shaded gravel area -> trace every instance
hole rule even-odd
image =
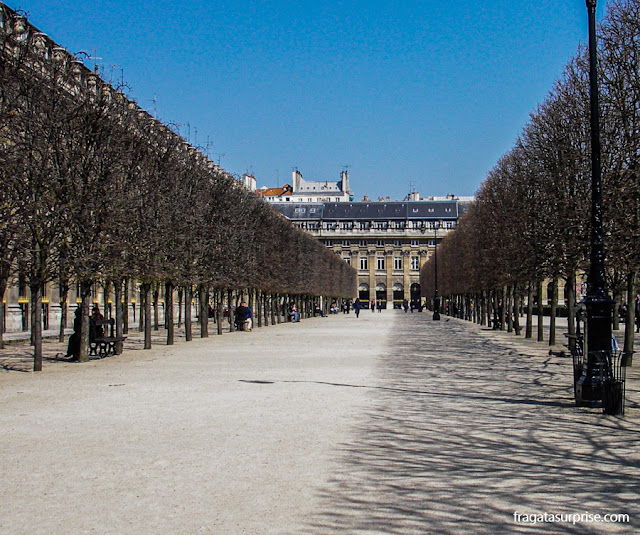
[[[378,363],[373,408],[367,411],[354,433],[354,439],[340,446],[340,459],[332,479],[322,490],[323,513],[307,526],[306,533],[395,533],[475,534],[486,533],[638,533],[640,529],[640,469],[637,373],[630,374],[626,417],[603,416],[597,410],[574,407],[570,357],[550,356],[548,347],[455,320],[432,322],[430,316],[398,315],[393,336]],[[630,523],[539,523],[535,525],[515,522],[514,512],[524,515],[599,514],[629,514]]]

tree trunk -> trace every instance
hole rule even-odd
[[[521,334],[520,318],[521,296],[520,286],[516,283],[514,283],[513,290],[513,301],[514,299],[513,308],[513,326],[516,336],[520,336]]]
[[[33,371],[42,371],[42,324],[41,293],[42,283],[38,281],[30,285],[30,293],[32,312],[32,328],[31,332],[34,349],[34,364]]]
[[[152,295],[151,284],[148,283],[143,285],[141,289],[144,294],[144,315],[145,319],[144,324],[144,349],[152,349],[152,318],[151,314],[152,302]]]
[[[632,353],[634,349],[635,313],[635,301],[636,271],[630,271],[627,276],[626,284],[627,304],[627,308],[625,322],[624,346],[623,351],[626,353]]]
[[[183,291],[183,287],[181,286],[177,289],[178,303],[178,327],[179,329],[182,325],[182,311]]]
[[[248,293],[248,305],[251,311],[254,312],[255,317],[255,311],[256,311],[255,304],[255,290],[249,288]],[[256,318],[254,317],[254,324],[253,327],[255,327],[255,322]]]
[[[568,335],[576,335],[576,297],[575,288],[576,278],[575,271],[571,270],[565,282],[566,293],[567,297],[567,315]],[[573,348],[573,338],[569,337],[570,350]]]
[[[125,277],[123,280],[123,319],[122,323],[123,327],[123,335],[128,334],[129,330],[129,283],[128,278]]]
[[[514,310],[513,301],[513,286],[510,285],[506,287],[506,299],[507,307],[506,311],[507,315],[507,332],[512,334],[513,330],[513,314]]]
[[[68,299],[69,285],[67,281],[61,280],[59,285],[60,297],[60,302],[61,314],[59,334],[58,340],[61,344],[65,342],[66,335],[65,330],[67,326],[68,322]]]
[[[89,319],[91,304],[91,281],[82,281],[80,285],[81,289],[81,320],[80,343],[80,347],[78,359],[79,362],[85,362],[89,361],[89,352],[90,324]]]
[[[235,316],[233,306],[234,305],[233,300],[233,290],[228,290],[227,293],[228,306],[229,328],[229,332],[235,332]]]
[[[159,328],[159,284],[155,282],[153,293],[153,303],[154,321],[154,325],[153,329],[158,332]]]
[[[106,280],[103,286],[103,315],[104,319],[111,319],[111,312],[108,301],[109,301],[108,297],[110,292],[111,282],[110,280]]]
[[[260,290],[255,290],[255,308],[257,324],[259,328],[263,326],[263,314],[261,294]]]
[[[165,282],[165,328],[167,332],[167,345],[174,345],[174,331],[173,288],[173,284],[170,282]]]
[[[33,300],[34,299],[30,298],[31,302],[30,307],[30,322],[31,326],[30,333],[30,344],[31,346],[35,346],[35,330],[34,326],[35,320],[35,310],[33,304]]]
[[[193,336],[192,331],[192,288],[191,284],[184,287],[184,303],[185,325],[185,339],[187,342],[192,341]]]
[[[532,339],[532,328],[533,306],[533,284],[529,281],[527,288],[527,311],[525,331],[525,339]]]
[[[262,292],[262,298],[263,310],[264,314],[263,317],[264,323],[264,327],[269,326],[269,318],[268,301],[268,297],[266,293],[267,292]]]
[[[542,297],[543,287],[543,281],[539,280],[537,284],[538,300],[538,306],[537,311],[538,319],[538,323],[537,334],[538,332],[537,340],[540,342],[544,340],[544,313]]]
[[[123,337],[123,324],[124,326],[123,317],[123,310],[126,309],[126,301],[124,304],[122,297],[123,280],[121,279],[114,281],[115,316],[115,336],[119,338]],[[123,349],[123,342],[121,340],[115,344],[115,354],[118,355],[122,353]]]
[[[217,335],[223,335],[223,323],[224,319],[223,304],[223,295],[221,290],[216,290],[214,293],[215,313],[216,329]]]
[[[552,280],[552,293],[550,297],[550,321],[549,342],[549,346],[554,346],[556,343],[556,319],[557,311],[558,289],[558,278],[554,277]]]
[[[208,338],[208,313],[209,291],[204,284],[200,284],[198,292],[199,292],[199,310],[200,322],[201,338]]]
[[[4,325],[5,321],[6,307],[3,300],[4,292],[0,293],[0,349],[5,349],[4,340]]]
[[[480,326],[487,326],[487,313],[486,294],[486,290],[481,291],[479,307],[480,305]]]
[[[616,331],[620,329],[620,309],[622,294],[617,284],[613,289],[613,301],[612,326],[612,330]]]
[[[139,305],[139,332],[144,332],[145,318],[145,312],[146,308],[145,303],[145,294],[141,284],[140,288],[139,297],[140,302]]]

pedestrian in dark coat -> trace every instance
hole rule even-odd
[[[353,307],[356,317],[359,317],[359,315],[361,308],[361,303],[359,299],[360,298],[356,298],[355,303],[354,301]]]

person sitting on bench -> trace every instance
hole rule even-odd
[[[244,300],[236,310],[236,318],[237,324],[240,330],[251,331],[252,329],[252,311]]]
[[[104,338],[104,330],[102,325],[96,325],[96,320],[103,320],[104,318],[99,309],[98,305],[94,305],[90,319],[90,342],[98,338]]]

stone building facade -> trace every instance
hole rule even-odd
[[[270,203],[289,203],[337,202],[348,202],[353,200],[353,194],[349,188],[349,178],[347,170],[343,170],[338,181],[327,180],[323,181],[306,181],[299,170],[295,169],[292,173],[291,184],[273,188],[265,187],[256,189],[255,177],[245,174],[240,181],[243,185]]]
[[[419,278],[421,267],[433,253],[435,246],[447,233],[455,228],[468,203],[454,198],[444,200],[429,200],[394,202],[272,202],[271,204],[296,226],[310,233],[330,248],[358,271],[358,296],[363,303],[381,302],[384,308],[399,308],[404,299],[418,303],[421,297]]]

